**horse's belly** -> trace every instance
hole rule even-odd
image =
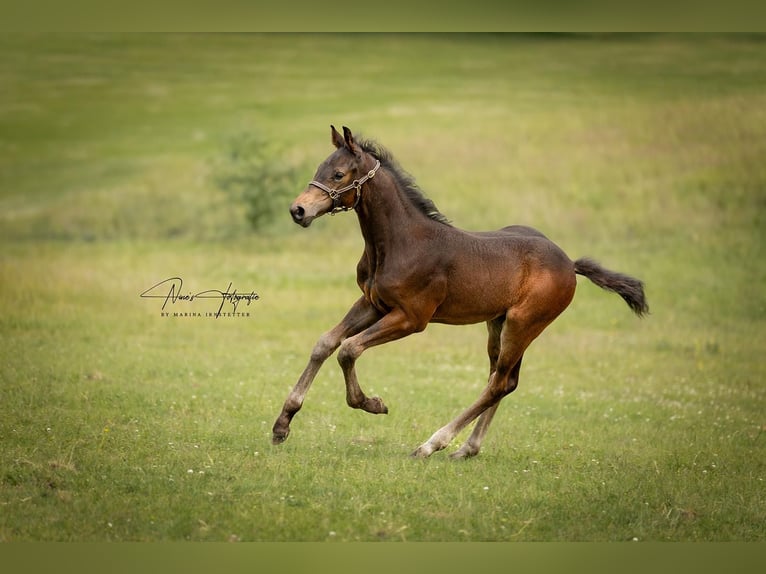
[[[436,310],[432,317],[431,322],[455,325],[463,325],[484,322],[504,314],[507,310],[507,306],[496,304],[483,300],[479,297],[473,298],[459,302],[454,302],[450,299],[445,300]]]

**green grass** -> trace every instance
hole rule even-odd
[[[17,36],[0,37],[0,447],[0,540],[474,541],[766,540],[766,424],[764,253],[766,221],[766,44],[760,38],[697,36],[624,37],[231,35]],[[320,333],[335,324],[358,295],[353,274],[362,243],[353,215],[322,219],[305,231],[283,217],[262,234],[247,231],[244,205],[232,204],[211,180],[213,166],[232,136],[250,129],[274,139],[293,165],[308,165],[305,180],[330,151],[330,122],[381,140],[457,226],[481,230],[521,222],[540,228],[574,257],[589,255],[646,281],[652,315],[639,322],[617,298],[582,280],[573,304],[527,352],[519,389],[504,401],[478,458],[455,463],[439,452],[426,461],[409,460],[408,453],[475,399],[486,381],[485,328],[432,326],[424,333],[367,352],[358,363],[364,391],[382,396],[392,412],[382,418],[346,408],[341,372],[332,358],[320,372],[284,446],[270,445],[270,428]],[[190,291],[233,286],[259,293],[246,318],[162,318],[159,301],[138,298],[143,289],[178,274]],[[208,310],[200,301],[173,310]]]

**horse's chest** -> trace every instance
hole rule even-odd
[[[376,309],[382,313],[388,313],[392,307],[387,301],[388,298],[385,295],[385,290],[381,290],[375,281],[371,278],[364,286],[364,295],[368,302]]]
[[[379,282],[380,278],[377,258],[374,253],[367,250],[357,266],[357,281],[359,286],[362,290],[365,298],[372,306],[382,313],[390,312],[391,306],[385,302],[385,298],[381,291]]]
[[[362,290],[367,301],[376,309],[384,314],[403,304],[402,298],[401,285],[407,282],[414,267],[409,260],[403,258],[392,262],[389,258],[385,258],[375,251],[368,251],[362,259],[357,269],[357,281]]]

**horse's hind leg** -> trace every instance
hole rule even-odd
[[[451,455],[452,458],[462,458],[474,456],[479,452],[480,446],[499,404],[498,403],[483,412],[480,416],[472,433],[460,449]],[[495,319],[487,322],[488,335],[487,352],[490,360],[489,381],[495,372],[497,367],[497,362],[500,351],[500,337],[505,317],[499,317]]]
[[[487,386],[476,401],[455,419],[437,431],[411,454],[422,459],[429,456],[434,452],[445,448],[459,432],[488,409],[492,409],[478,426],[477,437],[480,443],[500,400],[516,388],[522,357],[527,347],[540,333],[551,320],[536,322],[518,321],[509,313],[503,326],[500,338],[501,346],[496,369]]]
[[[450,455],[450,457],[456,459],[472,457],[478,454],[485,436],[492,420],[501,402],[499,401],[484,411],[480,416],[470,436],[458,451]],[[521,363],[521,359],[519,359],[511,374],[509,382],[509,388],[514,389],[517,387]]]
[[[298,381],[288,396],[272,430],[272,442],[277,445],[285,440],[289,433],[289,426],[293,417],[301,408],[306,395],[317,373],[324,362],[338,347],[344,339],[358,333],[377,321],[381,315],[366,302],[364,298],[360,298],[352,307],[342,321],[334,328],[321,336],[313,348],[309,362]]]

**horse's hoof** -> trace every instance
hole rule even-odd
[[[478,454],[478,451],[475,451],[463,448],[460,448],[459,450],[449,455],[449,458],[456,460],[462,460],[474,457]]]
[[[272,437],[272,445],[278,445],[284,442],[288,437],[289,433],[289,429],[286,431],[274,431]]]
[[[429,457],[431,453],[422,445],[414,450],[410,455],[411,458],[420,459],[425,459]]]
[[[373,397],[368,399],[364,409],[368,412],[374,414],[388,414],[388,409],[381,398],[377,397]]]

